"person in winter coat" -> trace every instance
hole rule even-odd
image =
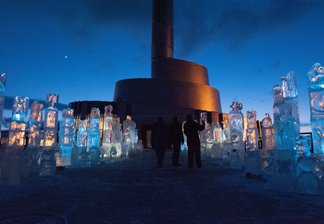
[[[178,120],[176,116],[175,117],[174,115],[172,124],[170,125],[170,129],[169,129],[171,145],[173,149],[172,158],[172,165],[176,167],[182,165],[179,163],[179,159],[181,148],[181,144],[184,144],[184,138],[182,128],[182,126]]]
[[[163,166],[164,157],[166,146],[167,148],[168,140],[168,127],[164,122],[164,121],[163,117],[158,117],[157,122],[153,124],[152,131],[152,145],[156,152],[157,160],[157,164],[159,168],[162,168]]]
[[[201,159],[200,142],[199,135],[199,131],[200,131],[204,130],[205,126],[205,122],[203,121],[201,125],[195,121],[193,119],[192,115],[188,114],[186,118],[186,122],[184,125],[184,134],[185,134],[187,138],[188,154],[188,168],[193,168],[193,163],[194,159],[195,159],[197,167],[201,169],[202,164]]]

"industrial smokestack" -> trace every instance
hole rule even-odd
[[[173,58],[173,0],[153,0],[153,9],[152,16],[153,14],[152,25],[152,60],[160,58]]]

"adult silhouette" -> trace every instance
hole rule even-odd
[[[195,157],[196,164],[199,169],[202,165],[201,160],[200,141],[199,136],[199,131],[200,131],[204,130],[205,126],[205,122],[203,120],[202,124],[197,123],[199,122],[194,121],[192,115],[188,114],[186,117],[186,122],[184,125],[184,134],[185,134],[187,138],[188,154],[188,168],[193,168],[193,162]]]
[[[164,121],[163,117],[158,117],[157,122],[153,124],[152,131],[152,145],[156,152],[157,160],[157,164],[159,168],[162,168],[164,159],[165,150],[168,144],[168,136],[167,138],[168,132],[168,127],[164,122]]]
[[[184,138],[181,124],[176,116],[174,116],[173,119],[172,123],[170,126],[169,132],[170,134],[170,142],[173,150],[172,155],[172,165],[175,166],[181,166],[181,164],[179,162],[180,151],[181,144],[185,143],[184,142]]]

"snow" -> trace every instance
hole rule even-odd
[[[57,171],[57,175],[50,177],[33,177],[26,180],[17,186],[0,187],[0,223],[37,223],[25,221],[42,217],[63,217],[51,222],[38,219],[38,223],[91,223],[229,223],[233,224],[240,223],[324,223],[324,196],[306,195],[265,190],[263,186],[267,180],[247,179],[242,172],[227,170],[217,165],[215,161],[209,157],[203,157],[203,167],[190,169],[186,167],[187,158],[185,152],[181,152],[181,159],[182,167],[171,167],[171,151],[166,152],[164,168],[156,168],[156,159],[153,151],[135,154],[130,154],[130,158],[108,163],[96,168],[78,169],[74,168]]]

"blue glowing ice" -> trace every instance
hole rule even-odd
[[[100,110],[97,108],[92,108],[89,122],[88,133],[88,139],[87,146],[88,150],[90,153],[91,160],[91,164],[94,166],[99,164],[100,162],[100,132],[99,128],[100,118]]]
[[[292,115],[292,111],[293,105],[290,103],[286,103],[283,94],[282,87],[278,85],[273,87],[273,94],[274,100],[273,109],[274,123],[275,139],[276,149],[281,150],[293,150],[296,145],[296,140],[298,136],[299,130],[299,126]]]
[[[241,111],[243,107],[242,103],[237,102],[233,102],[231,106],[229,106],[233,109],[229,112],[230,116],[230,123],[231,139],[233,151],[231,152],[235,155],[232,156],[231,165],[232,169],[238,169],[242,168],[244,161],[244,146],[243,141],[244,121],[244,117]],[[238,157],[239,159],[236,158]]]
[[[321,160],[324,160],[324,67],[317,63],[313,65],[313,66],[308,73],[308,79],[309,89],[308,87],[310,101],[311,117],[311,122],[313,141],[314,149],[314,153],[321,157]]]
[[[0,73],[0,131],[1,129],[3,116],[4,101],[5,90],[6,78],[6,74],[4,73]],[[1,131],[0,132],[0,140],[1,138]]]
[[[297,84],[294,72],[290,71],[286,76],[282,76],[281,78],[282,84],[282,88],[284,100],[284,104],[287,105],[291,105],[291,110],[290,114],[293,118],[295,122],[295,127],[296,137],[300,136],[299,135],[300,129],[299,109],[298,95],[297,88]]]
[[[71,166],[71,161],[73,145],[75,130],[75,120],[73,116],[73,109],[64,109],[63,111],[62,118],[60,122],[59,139],[61,153],[62,159],[62,165],[65,166]]]
[[[79,118],[77,128],[78,128],[77,135],[76,143],[77,151],[77,159],[75,162],[76,165],[78,166],[78,165],[82,167],[90,167],[90,155],[87,149],[87,141],[88,137],[87,124],[87,120],[80,120]]]

